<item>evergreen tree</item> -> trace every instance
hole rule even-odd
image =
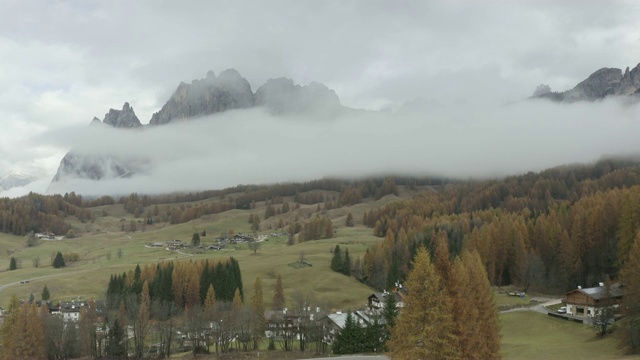
[[[332,350],[334,354],[352,354],[362,352],[363,330],[359,323],[354,318],[350,311],[347,315],[344,327],[337,335],[336,338],[332,344]]]
[[[107,357],[118,358],[124,358],[127,354],[125,340],[125,335],[123,327],[120,320],[116,317],[110,324],[109,329],[107,334],[106,353]]]
[[[50,292],[46,284],[45,285],[42,291],[41,298],[44,301],[50,300]]]
[[[345,255],[343,261],[342,268],[342,272],[344,275],[351,276],[351,260],[349,254],[348,248],[346,249],[345,250]]]
[[[200,245],[200,234],[196,232],[192,235],[191,244],[192,247],[196,247]]]
[[[397,305],[396,296],[394,293],[390,293],[385,296],[384,306],[382,312],[382,317],[386,326],[387,332],[388,334],[395,326],[397,318],[399,314],[399,310]]]
[[[349,227],[353,227],[354,226],[354,222],[352,213],[350,211],[346,217],[345,226]]]
[[[457,342],[454,333],[454,326],[450,301],[442,281],[431,262],[430,256],[425,249],[421,248],[416,255],[412,270],[409,274],[406,284],[408,293],[404,299],[405,305],[391,334],[391,340],[387,343],[393,359],[405,360],[424,359],[461,359]]]
[[[343,270],[343,258],[340,247],[339,245],[336,245],[333,252],[333,256],[331,262],[331,269],[336,272],[342,272]]]
[[[17,268],[17,262],[15,258],[15,257],[12,256],[10,259],[10,263],[9,270],[16,270]]]
[[[274,293],[272,301],[272,310],[277,311],[281,311],[286,306],[286,302],[281,275],[278,274],[276,282],[274,289]]]
[[[52,265],[54,268],[61,268],[66,266],[65,261],[61,252],[58,251],[56,254],[54,259]]]

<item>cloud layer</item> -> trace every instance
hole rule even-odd
[[[631,106],[612,101],[567,105],[536,101],[529,101],[496,107],[461,106],[440,108],[430,112],[401,113],[353,112],[332,120],[323,120],[302,116],[274,117],[260,109],[238,110],[169,125],[135,130],[89,127],[66,132],[69,139],[52,135],[39,139],[55,147],[75,137],[74,150],[100,155],[104,153],[147,161],[151,164],[144,173],[132,178],[106,181],[74,181],[57,184],[49,190],[56,192],[74,191],[86,194],[162,193],[183,190],[215,189],[242,184],[268,183],[309,180],[328,176],[349,177],[384,174],[436,174],[462,178],[473,177],[492,177],[538,170],[557,165],[594,161],[606,154],[640,153],[635,136],[640,130],[640,125],[636,120],[640,114],[640,105]]]

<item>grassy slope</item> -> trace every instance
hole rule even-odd
[[[501,349],[504,359],[525,359],[530,360],[541,359],[580,359],[597,360],[620,359],[640,359],[640,356],[622,356],[618,346],[618,340],[614,334],[602,339],[597,338],[593,329],[581,324],[551,317],[535,312],[524,311],[522,312],[513,312],[500,315],[502,326],[502,343]]]
[[[0,282],[0,286],[10,284],[0,292],[0,306],[6,305],[10,296],[14,293],[20,298],[27,298],[32,291],[37,299],[46,283],[54,300],[68,300],[77,296],[85,298],[103,298],[110,275],[127,271],[137,264],[152,263],[167,259],[184,258],[184,255],[144,247],[145,243],[179,239],[189,242],[194,231],[206,230],[208,236],[201,239],[203,245],[212,243],[219,234],[228,232],[231,228],[234,232],[250,232],[250,226],[247,221],[250,213],[264,215],[265,203],[258,203],[256,210],[233,210],[220,214],[206,216],[183,224],[174,225],[159,223],[146,227],[145,232],[139,231],[128,234],[119,230],[122,224],[128,225],[134,217],[124,212],[121,205],[106,206],[95,209],[96,213],[107,212],[107,217],[99,216],[94,223],[81,223],[73,218],[67,219],[78,232],[78,238],[61,241],[41,241],[37,247],[25,248],[25,238],[0,233]],[[329,267],[331,257],[330,250],[337,244],[348,247],[353,259],[363,255],[369,245],[379,241],[369,229],[362,227],[362,214],[388,202],[398,200],[394,195],[375,201],[371,200],[353,207],[330,210],[327,214],[333,221],[337,229],[337,238],[287,246],[285,236],[260,243],[262,248],[255,254],[251,253],[245,245],[223,251],[208,251],[204,254],[187,257],[192,259],[205,258],[213,259],[233,256],[239,260],[244,280],[245,296],[251,296],[256,276],[261,276],[266,303],[270,303],[277,273],[282,275],[286,295],[290,300],[296,291],[311,294],[337,310],[355,309],[362,306],[373,290],[351,278],[332,272]],[[309,205],[290,213],[274,217],[262,222],[262,228],[275,227],[281,216],[285,221],[294,219],[297,214],[300,219],[315,215],[317,205]],[[56,251],[80,253],[81,260],[62,269],[52,269],[51,264],[51,254]],[[287,265],[299,260],[301,252],[312,267],[297,269]],[[21,268],[14,271],[6,271],[11,254],[21,262]],[[353,213],[356,224],[354,228],[343,227],[348,211]],[[35,268],[31,260],[40,257],[40,268]],[[27,284],[12,284],[25,279],[33,279]],[[404,192],[402,198],[412,196],[412,192]],[[120,249],[124,255],[119,259],[117,255]],[[276,230],[265,230],[261,233],[269,233]],[[143,225],[137,222],[138,230]]]

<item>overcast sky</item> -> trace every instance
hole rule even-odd
[[[13,169],[37,169],[52,177],[62,156],[76,143],[63,133],[76,134],[96,116],[102,119],[109,108],[119,108],[128,100],[143,124],[164,104],[180,82],[204,77],[208,70],[237,69],[250,83],[254,91],[269,78],[288,77],[303,85],[316,80],[335,90],[344,105],[372,110],[397,109],[403,102],[419,98],[440,103],[448,110],[433,116],[431,124],[413,119],[407,131],[428,133],[429,126],[455,118],[463,122],[443,125],[443,131],[455,126],[464,139],[478,129],[458,126],[469,121],[503,135],[504,139],[511,138],[506,116],[523,115],[517,132],[535,133],[535,122],[555,118],[566,131],[557,133],[566,138],[575,130],[579,139],[591,139],[591,134],[577,120],[597,114],[589,129],[612,137],[601,142],[613,144],[611,148],[596,148],[603,153],[618,151],[637,151],[631,146],[619,150],[614,140],[635,129],[634,121],[639,121],[637,108],[606,104],[569,110],[543,105],[540,113],[530,107],[503,110],[511,104],[529,96],[538,84],[545,83],[558,92],[570,88],[601,67],[633,67],[640,62],[640,3],[633,1],[315,1],[89,1],[4,0],[0,2],[0,176]],[[598,156],[592,148],[587,151],[588,144],[570,140],[576,157],[526,154],[537,167]],[[460,143],[461,151],[444,160],[463,164],[464,153],[479,152]],[[489,161],[478,165],[485,173],[509,171]],[[420,163],[420,171],[442,171],[444,166]],[[613,116],[619,116],[617,133],[604,125]],[[400,127],[394,139],[401,148],[404,128]],[[341,126],[328,125],[317,130],[340,132]],[[496,153],[488,146],[482,158],[491,158]],[[322,171],[308,175],[300,172],[297,177],[322,176]],[[327,172],[338,172],[343,168],[327,166]],[[386,131],[368,135],[380,140]],[[452,173],[470,175],[457,167]],[[230,178],[228,182],[247,183],[241,179]],[[342,119],[355,124],[363,119]],[[525,147],[532,150],[538,138]],[[391,116],[386,121],[404,123]],[[361,170],[375,170],[372,163]],[[406,168],[415,168],[417,164],[409,162]],[[264,181],[288,180],[268,178]]]

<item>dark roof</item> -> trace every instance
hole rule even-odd
[[[599,300],[607,297],[607,291],[606,287],[602,286],[587,288],[581,289],[577,289],[570,292],[576,291],[581,292],[594,299]],[[610,287],[609,292],[610,297],[616,298],[617,297],[621,297],[624,295],[624,291],[620,285],[621,284],[615,284]]]

